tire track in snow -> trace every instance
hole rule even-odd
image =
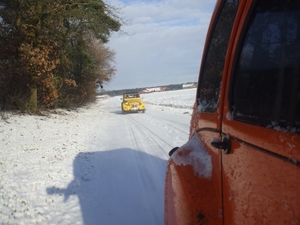
[[[138,147],[138,143],[136,139],[134,131],[132,127],[132,125],[130,125],[127,119],[122,118],[123,121],[125,125],[127,131],[129,135],[127,136],[130,137],[130,147],[133,149],[138,150],[139,146]]]
[[[133,122],[134,123],[139,124],[139,126],[143,131],[144,132],[148,132],[150,137],[155,137],[164,144],[164,149],[171,149],[177,146],[181,146],[183,144],[188,140],[189,130],[189,126],[185,124],[177,122],[179,123],[176,124],[181,124],[179,127],[175,125],[175,127],[171,122],[167,122],[166,123],[165,118],[156,116],[152,114],[140,114],[140,115],[132,117],[130,117]],[[184,130],[184,125],[186,128],[186,130]],[[171,121],[173,120],[168,120]]]
[[[144,127],[141,128],[141,124],[136,122],[130,115],[125,115],[127,116],[122,119],[126,127],[126,129],[131,140],[130,139],[131,147],[137,152],[133,152],[134,162],[136,163],[133,166],[136,170],[138,177],[138,182],[140,187],[144,202],[149,204],[149,201],[154,200],[148,197],[149,193],[163,193],[162,188],[163,190],[164,178],[161,174],[161,171],[165,171],[166,163],[162,168],[160,163],[156,161],[152,155],[152,151],[147,151],[147,144],[149,140],[162,150],[164,150],[163,146],[159,142],[155,140],[156,135],[151,133],[149,137],[149,132],[145,132]],[[153,218],[153,224],[159,224],[160,218],[157,218],[157,212],[154,212],[158,209],[154,209],[147,212],[152,215],[151,218]],[[144,152],[148,154],[139,154],[139,152]],[[140,167],[141,163],[143,164],[143,168]],[[160,199],[163,199],[162,195]],[[159,181],[159,177],[161,180]]]
[[[152,143],[155,143],[161,150],[165,150],[166,148],[165,144],[166,145],[171,148],[172,148],[172,144],[171,144],[165,140],[157,134],[144,124],[132,117],[128,117],[128,120],[132,121],[132,123],[135,129],[139,131],[139,133],[137,133],[138,136],[143,137],[148,137],[146,138],[152,140]],[[147,146],[149,146],[148,144]]]
[[[173,128],[175,128],[175,130],[181,131],[183,133],[187,135],[189,135],[189,133],[181,128],[182,127],[184,126],[185,127],[188,129],[189,129],[189,125],[185,124],[186,123],[181,123],[177,121],[172,120],[157,116],[153,115],[151,115],[151,118],[154,119],[159,122],[164,121],[165,124]],[[180,125],[180,127],[178,126],[175,125]],[[168,121],[170,122],[167,122]]]
[[[138,151],[142,151],[150,155],[154,155],[161,156],[162,151],[164,156],[165,155],[164,159],[167,158],[167,153],[169,149],[171,149],[172,145],[166,141],[164,140],[144,125],[132,117],[137,115],[125,115],[127,116],[123,117],[123,121],[125,125],[130,138],[130,144],[132,148],[138,150]]]

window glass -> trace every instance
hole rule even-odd
[[[269,127],[283,127],[291,129],[296,129],[300,122],[300,73],[299,69],[300,59],[300,4],[299,0],[265,0],[263,1],[258,1],[253,17],[245,36],[237,64],[233,86],[232,95],[232,109],[234,118],[248,122],[254,123]]]
[[[197,96],[198,96],[198,110],[202,112],[215,112],[217,108],[219,100],[219,95],[224,64],[230,36],[233,24],[236,14],[238,4],[238,0],[229,0],[225,1],[214,28],[210,41],[204,65],[201,73],[200,78]]]

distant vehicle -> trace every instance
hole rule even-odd
[[[128,93],[124,93],[123,96],[123,100],[121,104],[122,111],[125,115],[125,113],[134,112],[142,112],[144,113],[146,109],[145,103],[141,100],[139,93],[135,92],[132,92]]]
[[[258,224],[263,225],[271,224],[282,225],[300,225],[300,0],[217,0],[208,31],[201,64],[196,99],[192,116],[189,141],[184,145],[171,151],[166,173],[165,188],[165,225],[185,225],[189,224],[222,225]]]

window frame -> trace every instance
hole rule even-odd
[[[240,36],[238,40],[236,49],[235,53],[233,57],[232,69],[231,70],[228,91],[228,103],[229,111],[231,115],[232,119],[244,123],[267,128],[275,128],[270,125],[274,122],[274,119],[269,119],[258,117],[253,117],[250,115],[236,115],[234,107],[234,92],[235,80],[238,71],[241,55],[244,45],[252,20],[255,16],[255,12],[258,4],[259,4],[259,0],[255,0],[251,6],[245,20],[243,28],[242,28]],[[299,134],[300,132],[300,124],[291,124],[287,122],[276,121],[275,126],[280,127],[280,129],[293,132]]]
[[[226,81],[224,81],[224,69],[226,65],[226,57],[228,53],[228,49],[230,45],[232,33],[235,25],[234,24],[236,20],[238,13],[239,8],[240,0],[237,0],[237,5],[235,14],[232,23],[231,29],[228,40],[224,59],[223,64],[223,68],[218,91],[219,91],[218,96],[217,102],[215,102],[216,106],[213,110],[199,110],[199,105],[200,107],[199,101],[201,93],[200,94],[201,86],[203,79],[207,77],[203,75],[206,68],[209,52],[211,48],[211,43],[216,30],[217,25],[220,21],[221,14],[224,9],[224,7],[228,0],[224,0],[223,2],[222,0],[220,7],[219,7],[209,33],[206,39],[208,40],[205,44],[206,48],[204,50],[201,66],[199,74],[197,91],[196,95],[196,99],[197,111],[201,113],[209,113],[213,114],[217,113],[219,105],[220,105],[220,97],[222,85],[222,83]]]

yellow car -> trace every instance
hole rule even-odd
[[[144,113],[146,109],[145,107],[145,103],[141,100],[139,93],[135,92],[130,92],[132,93],[124,93],[123,96],[123,102],[122,100],[121,106],[123,114],[130,112],[142,112]]]

